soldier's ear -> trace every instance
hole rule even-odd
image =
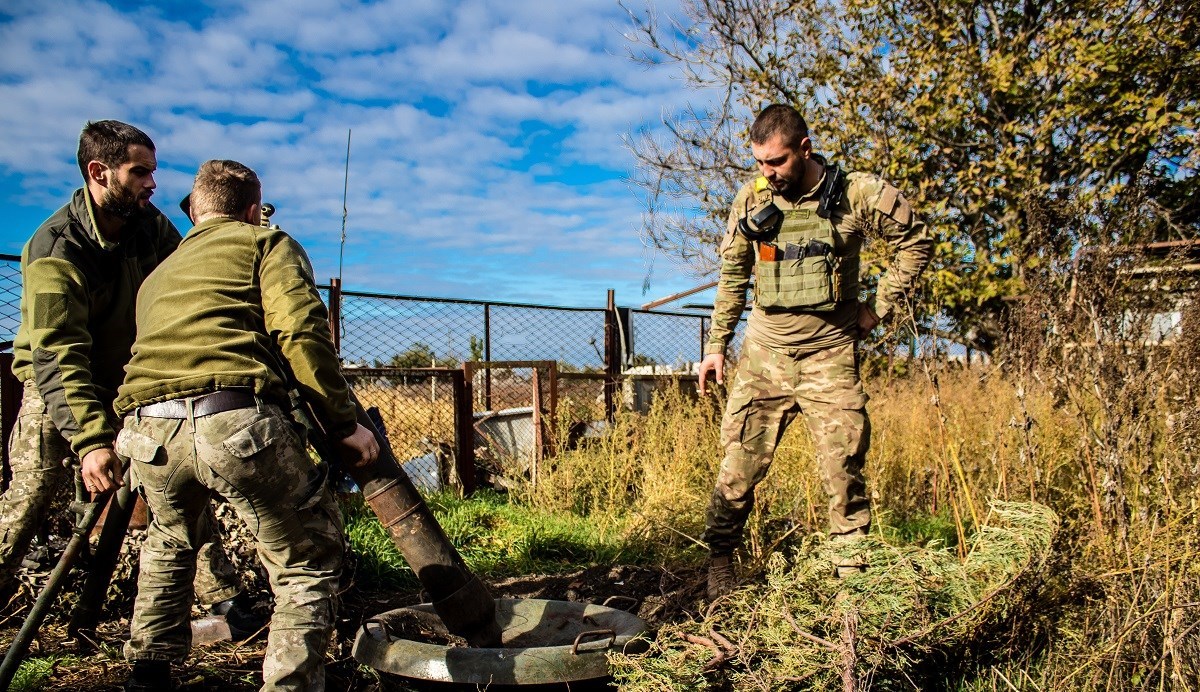
[[[800,141],[795,150],[801,158],[806,159],[810,157],[812,153],[812,142],[810,138],[806,136]]]
[[[97,160],[92,160],[87,163],[86,167],[88,182],[95,182],[103,186],[108,187],[108,182],[107,173],[110,169],[107,165]]]
[[[262,216],[261,215],[262,208],[260,203],[254,203],[247,208],[243,220],[247,223],[254,225],[261,225]]]

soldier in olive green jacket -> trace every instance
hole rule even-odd
[[[813,439],[820,472],[829,498],[829,533],[840,539],[866,534],[870,521],[869,500],[861,471],[869,445],[870,429],[855,347],[879,322],[890,318],[932,256],[933,240],[898,189],[872,174],[852,173],[845,175],[813,152],[806,122],[794,108],[775,104],[761,111],[750,131],[752,151],[762,174],[737,194],[720,251],[722,262],[710,333],[699,372],[699,390],[704,394],[709,371],[723,383],[725,351],[745,307],[747,290],[754,275],[754,302],[737,371],[723,416],[721,437],[725,452],[707,514],[705,538],[711,553],[708,590],[711,599],[730,591],[735,582],[731,559],[753,505],[755,486],[764,479],[780,439],[797,414],[804,415]],[[887,274],[880,279],[874,305],[859,301],[859,249],[870,237],[883,238],[895,254]],[[855,560],[837,566],[840,575],[866,568]]]
[[[235,161],[208,161],[199,169],[190,198],[191,217],[196,223],[175,252],[144,283],[137,304],[137,340],[114,408],[127,417],[116,448],[130,463],[153,517],[141,555],[138,592],[125,656],[134,663],[127,690],[160,690],[169,678],[169,663],[182,661],[189,651],[190,582],[197,547],[208,538],[200,516],[214,495],[223,495],[253,532],[276,599],[263,666],[263,689],[321,690],[324,684],[324,656],[335,624],[337,584],[343,556],[342,522],[322,465],[312,462],[288,413],[288,391],[293,385],[312,406],[323,429],[353,455],[352,463],[372,464],[379,451],[374,435],[358,423],[307,257],[299,245],[282,230],[261,227],[261,188],[255,172]]]
[[[0,589],[9,588],[36,529],[43,524],[52,501],[70,488],[70,468],[81,458],[88,491],[98,490],[116,481],[97,479],[95,470],[115,460],[113,448],[118,428],[111,406],[123,378],[135,332],[134,298],[146,276],[179,245],[180,235],[171,222],[150,203],[157,163],[153,141],[141,130],[116,120],[89,122],[80,135],[77,160],[87,185],[36,230],[22,252],[21,321],[14,345],[14,374],[24,382],[23,403],[9,443],[12,483],[0,499]],[[218,543],[206,545],[196,588],[202,602],[229,610],[242,588]]]

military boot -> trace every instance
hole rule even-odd
[[[707,590],[707,596],[710,601],[715,600],[730,593],[736,585],[736,578],[732,562],[732,554],[712,555],[708,567]]]
[[[154,660],[138,660],[133,663],[131,673],[124,686],[125,692],[163,692],[175,689],[171,679],[170,663],[166,661]]]
[[[223,616],[229,628],[231,639],[236,642],[248,639],[259,633],[267,625],[267,618],[254,612],[252,599],[247,592],[243,591],[233,598],[211,605],[211,611],[216,615]]]
[[[865,573],[869,566],[865,553],[860,549],[854,551],[854,543],[859,543],[862,537],[859,533],[839,536],[833,536],[832,540],[837,543],[850,544],[848,551],[844,547],[837,552],[841,553],[833,557],[833,570],[834,576],[840,579],[844,579],[848,577]]]

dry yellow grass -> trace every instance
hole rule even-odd
[[[951,529],[940,538],[961,538],[983,521],[992,501],[1035,501],[1049,506],[1064,520],[1052,579],[1042,587],[1043,601],[1013,629],[1010,657],[984,668],[969,689],[1008,688],[1007,680],[1021,680],[1021,689],[1192,689],[1200,688],[1200,478],[1199,347],[1190,341],[1143,349],[1105,345],[1082,346],[1064,339],[992,367],[965,369],[944,364],[913,368],[908,376],[868,381],[873,437],[866,472],[878,526],[892,528],[932,519]],[[536,509],[576,512],[603,530],[621,531],[633,542],[647,541],[700,558],[704,511],[719,464],[719,400],[692,400],[668,388],[645,416],[622,412],[605,435],[559,453],[541,465],[536,482],[517,486],[513,496]],[[785,435],[748,526],[746,546],[751,556],[765,558],[786,531],[821,533],[825,529],[826,501],[802,418]],[[453,436],[450,398],[428,399],[428,388],[408,391],[357,386],[362,402],[379,407],[398,448],[420,452],[420,437]],[[594,395],[562,397],[558,440],[565,440],[570,423],[598,414]],[[1200,324],[1194,303],[1185,325]]]
[[[398,460],[403,460],[424,454],[431,450],[422,440],[451,443],[455,441],[454,406],[451,389],[445,385],[416,384],[403,386],[351,381],[353,390],[364,408],[376,407],[379,411],[387,431],[388,439]]]
[[[982,522],[992,501],[1034,501],[1050,505],[1065,520],[1055,579],[1044,587],[1045,601],[1022,627],[1021,658],[983,670],[979,690],[1010,677],[1025,679],[1028,689],[1128,689],[1148,680],[1167,681],[1155,689],[1195,689],[1200,682],[1200,474],[1196,443],[1200,429],[1192,389],[1180,394],[1179,360],[1159,357],[1161,370],[1129,363],[1129,377],[1103,380],[1084,370],[1069,378],[1055,377],[1052,369],[1026,373],[941,366],[909,377],[868,383],[873,436],[866,472],[878,523],[894,526],[937,515],[961,537]],[[620,414],[611,434],[545,464],[536,486],[523,489],[525,501],[549,511],[575,511],[604,526],[622,526],[630,537],[678,547],[696,544],[703,528],[703,513],[721,455],[718,442],[718,402],[689,400],[670,392],[659,398],[649,415]],[[752,556],[764,557],[789,525],[803,533],[824,531],[826,505],[806,428],[799,421],[786,433],[747,528],[747,549]]]

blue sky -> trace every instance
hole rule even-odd
[[[703,99],[669,69],[646,69],[627,58],[628,16],[614,0],[511,0],[507,2],[396,0],[363,3],[323,0],[187,3],[32,2],[7,0],[0,9],[0,203],[0,252],[17,254],[32,231],[82,183],[74,159],[79,130],[87,119],[117,118],[142,127],[156,142],[160,168],[155,202],[184,230],[188,227],[177,207],[200,161],[213,158],[233,158],[253,167],[264,181],[264,199],[279,208],[274,220],[305,244],[321,283],[337,273],[347,129],[352,129],[344,284],[350,290],[585,306],[602,306],[606,288],[616,289],[618,304],[635,305],[700,283],[665,257],[653,257],[640,241],[642,197],[627,181],[634,162],[620,135],[657,124],[662,114]],[[679,15],[672,2],[654,6],[666,17]],[[648,294],[641,287],[651,261],[655,265]]]

